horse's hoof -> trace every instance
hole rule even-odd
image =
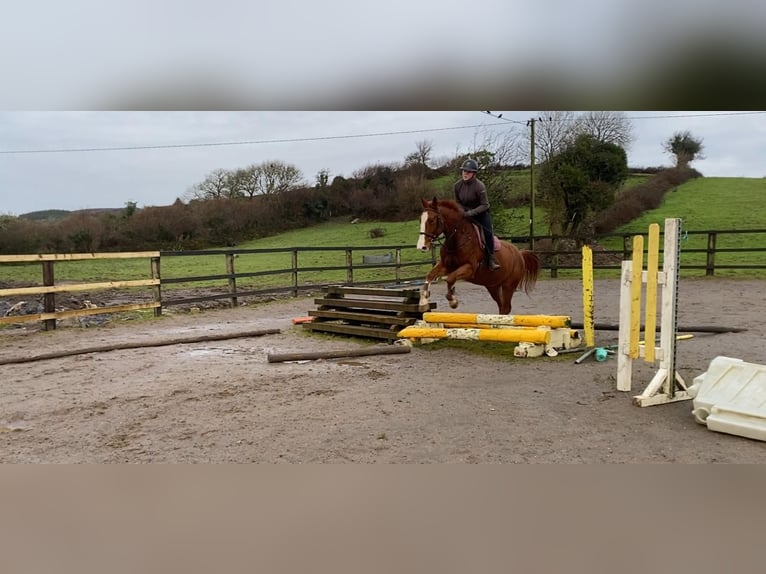
[[[458,301],[456,300],[450,300],[449,303],[450,308],[454,309],[458,307]]]

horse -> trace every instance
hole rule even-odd
[[[509,242],[495,238],[495,259],[501,268],[494,270],[488,269],[484,261],[483,233],[468,219],[464,217],[462,207],[455,200],[438,200],[435,196],[431,202],[421,198],[423,209],[420,218],[420,231],[417,247],[420,251],[429,251],[433,243],[444,236],[440,249],[440,260],[428,273],[421,293],[420,304],[427,307],[431,283],[439,277],[445,279],[447,286],[446,298],[451,308],[456,309],[459,303],[455,295],[455,282],[462,279],[471,283],[484,286],[497,304],[499,313],[505,315],[510,314],[512,297],[519,286],[528,294],[536,283],[540,267],[538,255],[528,250],[521,250]]]

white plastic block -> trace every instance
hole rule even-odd
[[[758,364],[745,362],[741,359],[719,356],[712,360],[707,371],[694,379],[689,391],[693,398],[693,408],[692,413],[698,423],[707,425],[708,430],[737,435],[758,440],[766,441],[766,366]]]
[[[516,345],[514,349],[514,356],[519,358],[534,357],[542,356],[545,351],[545,345],[525,342],[521,342]]]

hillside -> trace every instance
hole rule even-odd
[[[650,223],[662,221],[667,218],[682,218],[685,230],[704,230],[761,229],[766,228],[766,178],[741,178],[703,177],[690,181],[667,193],[662,204],[659,208],[645,212],[642,216],[619,228],[618,233],[645,232]]]
[[[75,211],[54,209],[48,210],[40,210],[19,215],[18,218],[36,221],[50,221],[63,219],[70,216],[79,214],[86,215],[95,215],[109,213],[113,213],[118,214],[123,212],[125,208],[90,208],[92,209],[73,210]]]

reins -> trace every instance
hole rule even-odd
[[[435,234],[431,234],[421,231],[420,234],[425,236],[438,245],[442,243],[439,239],[444,234],[444,242],[445,244],[458,233],[458,226],[455,226],[451,233],[448,236],[443,216],[439,211],[432,208],[426,208],[426,211],[435,213],[437,218],[437,230],[441,228],[441,231]],[[473,230],[471,229],[467,235],[467,239],[457,244],[455,247],[456,249],[472,239]]]

